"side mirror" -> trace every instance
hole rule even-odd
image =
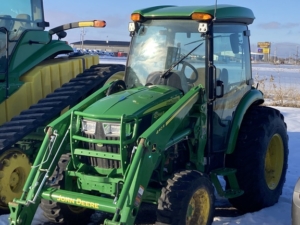
[[[224,95],[224,85],[223,81],[219,80],[217,80],[216,83],[216,87],[215,94],[216,98],[222,98]]]

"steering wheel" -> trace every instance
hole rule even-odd
[[[184,74],[185,78],[186,77],[184,72],[186,67],[188,66],[189,67],[192,69],[195,75],[195,78],[194,79],[186,78],[188,83],[192,83],[196,82],[199,76],[198,72],[195,67],[191,64],[185,61],[183,61],[179,64],[182,64],[181,73]]]
[[[122,80],[118,80],[114,81],[108,89],[106,93],[106,96],[116,93],[120,91],[126,90],[127,89],[126,86],[125,82]]]

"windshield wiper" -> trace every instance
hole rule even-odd
[[[173,64],[171,66],[168,70],[163,73],[160,77],[163,78],[169,74],[171,70],[184,60],[188,56],[203,44],[205,42],[202,42],[184,56],[176,62]]]
[[[199,39],[201,40],[194,41],[183,45],[185,46],[196,43],[202,41],[203,41],[203,39]]]

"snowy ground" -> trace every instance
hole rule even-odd
[[[111,64],[122,64],[126,65],[126,61],[127,57],[116,57],[104,56],[100,56],[99,62],[102,64],[108,63]]]
[[[250,225],[254,224],[261,225],[291,225],[291,206],[293,190],[298,178],[300,175],[300,169],[299,165],[300,157],[299,151],[300,141],[300,109],[296,108],[274,107],[280,110],[285,117],[286,122],[288,127],[289,143],[289,165],[286,177],[286,182],[283,189],[283,193],[280,198],[278,203],[271,207],[263,209],[257,212],[240,215],[231,209],[226,199],[218,199],[217,203],[217,207],[222,206],[222,214],[217,209],[217,213],[223,216],[216,215],[214,219],[213,225]],[[42,215],[41,211],[37,211],[37,213],[32,225],[36,225],[40,224],[45,220]],[[0,215],[0,225],[8,225],[8,215]]]

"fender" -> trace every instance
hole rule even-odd
[[[48,32],[43,32],[36,30],[30,30],[23,33],[20,39],[17,43],[13,51],[14,51],[10,60],[9,72],[13,74],[18,74],[19,77],[26,72],[31,69],[39,63],[51,56],[60,52],[65,53],[71,52],[74,50],[69,46],[65,42],[56,40],[50,41],[51,40]],[[31,40],[39,41],[42,44],[30,44]],[[28,56],[26,57],[21,53],[26,51]]]
[[[253,88],[248,92],[247,92],[243,98],[241,100],[235,112],[234,118],[233,119],[232,126],[230,134],[228,141],[228,147],[226,153],[227,154],[232,154],[235,148],[236,143],[239,132],[240,127],[245,114],[251,105],[258,105],[263,103],[264,101],[262,92],[254,88]]]

